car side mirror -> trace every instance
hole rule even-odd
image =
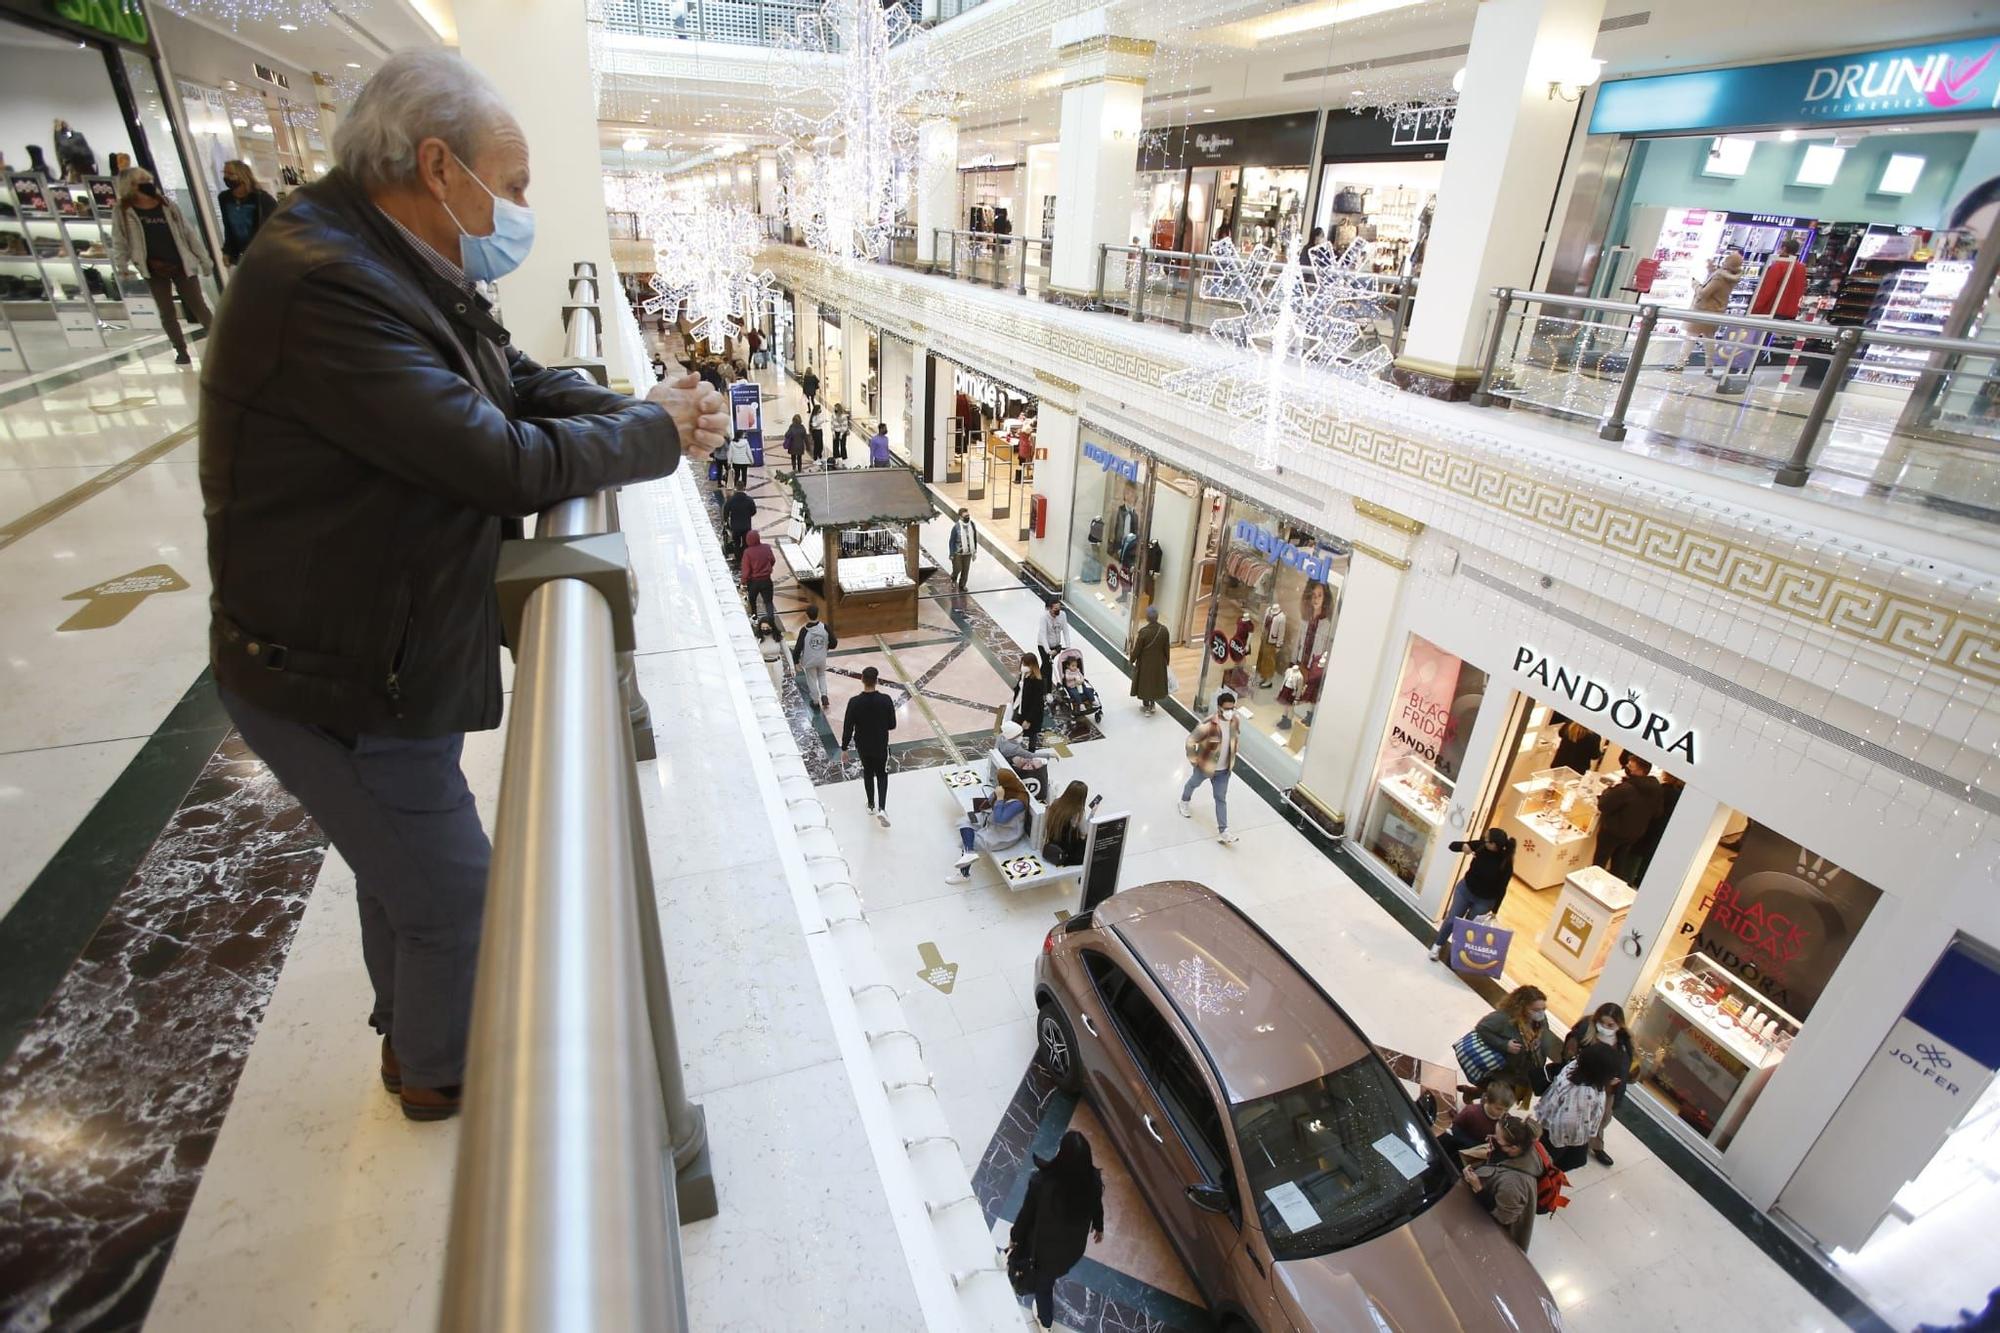
[[[1186,1196],[1193,1205],[1206,1212],[1217,1214],[1228,1214],[1232,1209],[1232,1202],[1226,1190],[1213,1184],[1203,1182],[1190,1185],[1185,1189]]]

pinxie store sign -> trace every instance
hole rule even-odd
[[[1588,715],[1605,720],[1610,727],[1657,747],[1667,754],[1682,756],[1690,767],[1697,762],[1696,732],[1642,704],[1636,687],[1617,692],[1610,687],[1555,663],[1532,647],[1518,646],[1513,664],[1515,672],[1542,686],[1544,691],[1565,701],[1560,711],[1572,719],[1582,721]]]

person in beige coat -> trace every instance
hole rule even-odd
[[[1729,299],[1741,277],[1744,261],[1741,251],[1730,249],[1697,289],[1691,301],[1691,307],[1695,310],[1720,314],[1726,311]],[[1687,337],[1681,362],[1668,368],[1674,371],[1685,370],[1695,344],[1702,339],[1709,340],[1705,359],[1706,374],[1715,375],[1721,354],[1717,323],[1710,321],[1688,321],[1684,326]]]

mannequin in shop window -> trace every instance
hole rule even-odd
[[[1259,639],[1257,663],[1258,688],[1268,690],[1273,686],[1280,672],[1287,625],[1286,617],[1280,606],[1274,602],[1266,609]]]

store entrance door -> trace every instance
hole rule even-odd
[[[1994,1282],[1992,1238],[2000,1228],[2000,1084],[1992,1076],[2000,1061],[2000,1035],[1991,1018],[2000,1011],[2000,952],[1961,936],[1942,955],[1778,1198],[1777,1209],[1816,1239],[1898,1328],[1926,1322],[1955,1326],[1960,1308],[1981,1309]]]

